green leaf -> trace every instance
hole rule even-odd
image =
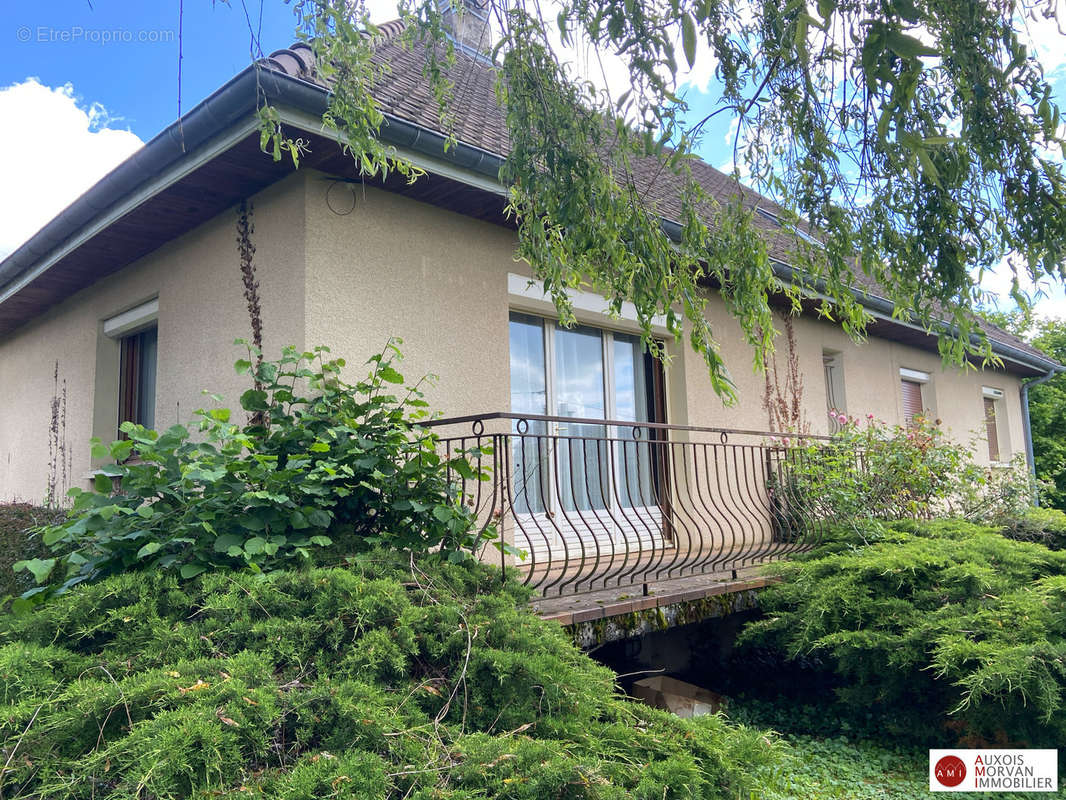
[[[110,494],[113,489],[112,479],[106,475],[100,473],[94,474],[94,487],[96,492],[103,494]]]
[[[41,535],[41,539],[44,544],[49,547],[60,541],[66,537],[69,531],[66,528],[57,526],[45,529]]]
[[[231,412],[229,408],[217,408],[208,410],[208,414],[210,418],[223,423],[228,422],[231,416]]]
[[[216,538],[213,549],[217,552],[229,552],[231,548],[238,547],[243,544],[244,538],[234,534],[222,534]]]
[[[386,364],[378,370],[378,375],[382,380],[392,384],[402,384],[404,380],[403,376],[399,372],[389,365]]]
[[[11,566],[15,572],[28,571],[33,574],[35,579],[38,584],[44,583],[48,578],[53,570],[57,561],[56,558],[45,559],[35,558],[16,562]]]
[[[148,504],[143,504],[136,509],[136,513],[141,517],[145,519],[149,519],[155,515],[155,511],[152,505]]]
[[[327,512],[321,509],[313,508],[307,514],[307,520],[312,526],[320,528],[328,528],[332,521],[332,516]]]
[[[246,359],[238,359],[234,365],[235,371],[239,374],[243,374],[249,372],[252,366],[252,362]]]
[[[681,14],[682,43],[684,52],[688,65],[690,69],[694,66],[697,46],[697,37],[695,21],[689,13],[685,12]]]
[[[138,549],[137,556],[138,559],[144,558],[155,553],[161,549],[163,545],[158,542],[151,542]]]
[[[199,564],[185,564],[180,569],[180,574],[183,579],[190,579],[202,573],[206,570],[206,566]]]
[[[939,146],[948,145],[959,141],[958,137],[948,136],[928,136],[921,140],[924,145],[929,146]]]
[[[932,183],[938,187],[941,187],[939,173],[928,152],[923,148],[917,148],[916,153],[924,176]]]
[[[317,441],[312,443],[308,449],[311,452],[316,452],[321,453],[330,451],[330,446],[327,442]]]
[[[251,412],[264,411],[268,410],[267,398],[267,394],[264,390],[250,389],[242,394],[240,400],[241,407],[245,410]]]
[[[926,45],[916,38],[892,29],[886,32],[886,45],[899,56],[906,59],[924,56],[936,56],[940,54],[936,48]]]
[[[244,551],[250,555],[257,555],[262,553],[267,542],[261,537],[256,536],[249,539],[244,543]]]
[[[103,444],[99,438],[94,437],[91,441],[91,458],[95,460],[107,459],[111,454],[111,449]]]
[[[450,461],[449,464],[463,479],[472,480],[477,476],[474,470],[465,458],[460,457]]]

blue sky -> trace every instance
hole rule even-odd
[[[218,2],[206,0],[120,2],[100,0],[55,0],[49,3],[11,5],[0,28],[0,147],[7,154],[18,154],[6,169],[5,184],[26,186],[30,191],[0,197],[0,259],[113,166],[175,119],[178,111],[178,32],[181,7],[182,50],[181,107],[186,111],[250,63],[249,17],[265,52],[291,43],[295,22],[291,7],[279,0]],[[685,94],[694,120],[712,110],[717,96],[708,58],[698,59],[694,73],[686,76]],[[1062,98],[1066,98],[1066,38],[1051,30],[1033,30],[1035,43]],[[701,155],[714,166],[727,167],[733,157],[728,120],[724,115],[709,126],[701,143]],[[367,4],[376,22],[392,18],[395,0],[371,0]],[[1039,305],[1043,312],[1066,316],[1066,300],[1061,289]],[[608,64],[605,79],[609,85],[624,81],[624,75]],[[989,279],[989,288],[1002,293],[1009,285],[1003,275]]]

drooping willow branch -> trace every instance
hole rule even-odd
[[[705,359],[715,389],[727,399],[733,390],[707,318],[709,290],[716,289],[760,360],[774,338],[769,298],[784,292],[798,310],[801,295],[822,297],[820,311],[860,336],[868,319],[859,300],[869,285],[895,303],[895,313],[938,333],[946,359],[992,355],[969,310],[981,300],[980,275],[1013,254],[1020,276],[1066,278],[1066,181],[1056,153],[1064,148],[1058,110],[1042,71],[1016,31],[1021,14],[1053,19],[1055,11],[1031,2],[971,4],[957,0],[820,0],[811,8],[802,0],[702,0],[684,5],[678,0],[563,0],[549,18],[534,0],[494,0],[489,7],[498,41],[494,54],[497,97],[505,110],[510,147],[501,175],[518,229],[518,254],[546,286],[565,325],[573,320],[567,291],[583,284],[601,292],[615,310],[632,301],[649,350],[662,358],[667,351],[652,334],[651,320],[661,315],[676,341],[685,338]],[[362,8],[342,0],[305,0],[295,3],[303,33],[314,48],[321,77],[333,88],[326,116],[365,175],[384,176],[394,169],[413,181],[419,173],[377,138],[383,116],[370,90],[389,67],[374,58],[375,33]],[[735,181],[728,193],[710,194],[691,169],[703,122],[687,125],[687,106],[677,95],[681,59],[691,67],[698,56],[714,60],[724,106],[737,116],[736,161],[756,188],[773,199],[769,225],[754,212],[764,202]],[[446,130],[454,118],[455,99],[465,96],[469,67],[459,68],[441,8],[434,0],[402,0],[403,42],[425,53],[425,74]],[[560,47],[583,48],[623,65],[630,87],[617,98],[560,62]],[[789,283],[779,282],[773,261],[791,266]],[[277,145],[280,127],[263,133]]]

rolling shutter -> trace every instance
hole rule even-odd
[[[924,415],[924,407],[922,395],[922,386],[919,382],[903,379],[901,383],[902,402],[904,423],[908,426],[914,425],[914,417]]]

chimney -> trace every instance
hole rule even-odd
[[[494,43],[489,18],[489,0],[440,0],[439,6],[445,27],[456,46],[468,55],[481,60],[488,60]]]

